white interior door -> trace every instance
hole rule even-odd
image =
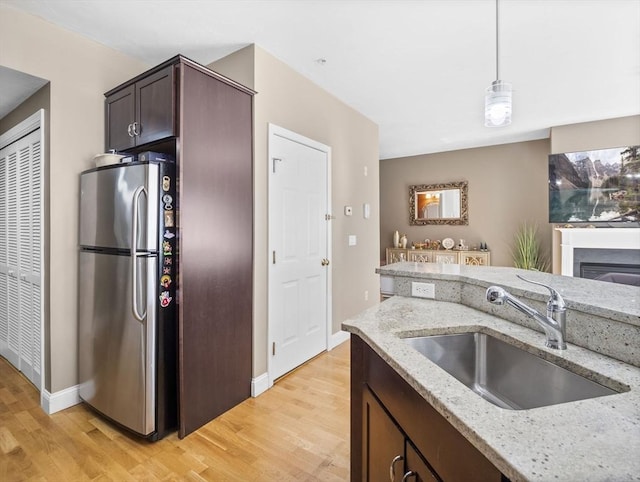
[[[42,131],[40,127],[42,114],[38,113],[0,137],[0,353],[20,370],[39,390],[42,385],[42,215],[43,210],[42,193]]]
[[[330,269],[329,186],[330,148],[278,127],[270,125],[269,138],[269,245],[270,252],[269,287],[269,378],[271,382],[313,357],[327,348],[327,339],[330,323],[329,295]]]

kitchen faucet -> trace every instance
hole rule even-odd
[[[545,346],[550,348],[563,350],[567,348],[565,343],[566,333],[566,306],[564,301],[558,291],[547,285],[527,279],[517,274],[517,277],[527,282],[545,287],[550,291],[550,297],[547,302],[547,312],[546,317],[536,310],[523,303],[499,286],[490,286],[486,292],[486,299],[490,302],[497,305],[509,304],[523,313],[532,317],[544,330],[546,334],[546,341]]]

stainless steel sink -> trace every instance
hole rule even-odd
[[[486,400],[502,408],[516,410],[527,409],[592,398],[619,393],[494,337],[483,333],[469,333],[410,338],[405,338],[404,341]]]

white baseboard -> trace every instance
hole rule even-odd
[[[267,374],[266,372],[256,377],[252,378],[251,385],[251,396],[255,398],[270,388],[268,372]]]
[[[331,335],[329,342],[328,352],[329,351],[346,341],[350,339],[350,333],[342,330]]]
[[[48,414],[52,414],[75,405],[81,402],[79,395],[79,385],[77,385],[51,394],[46,390],[41,391],[41,408]]]

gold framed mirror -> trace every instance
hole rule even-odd
[[[409,207],[410,225],[468,225],[468,181],[426,185],[411,185],[409,191]]]

